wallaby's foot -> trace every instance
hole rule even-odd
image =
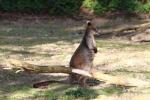
[[[82,87],[87,87],[85,88],[93,86],[98,86],[101,82],[100,81],[93,78],[85,78],[84,76],[84,80],[83,78],[80,82],[79,80],[79,85]]]
[[[81,86],[82,87],[87,87],[96,86],[100,84],[101,82],[100,81],[93,78],[85,77],[81,76],[83,77],[79,77],[77,80],[73,79],[70,80],[70,84],[77,84]]]

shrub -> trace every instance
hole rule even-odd
[[[13,12],[22,12],[33,13],[37,13],[45,11],[48,9],[48,2],[44,0],[1,0],[0,3],[0,8],[2,11]]]
[[[78,13],[80,8],[82,4],[82,1],[84,0],[54,0],[52,4],[50,6],[50,10],[49,10],[51,14],[53,14],[62,15],[67,13],[70,14],[76,13],[77,14]]]
[[[80,7],[82,4],[82,0],[1,0],[0,3],[0,7],[1,11],[14,12],[21,12],[34,13],[49,12],[51,14],[57,14],[61,15],[65,13],[63,12],[73,13],[77,13],[79,11]]]
[[[0,0],[0,9],[1,11],[10,12],[17,12],[34,13],[42,13],[44,12],[57,15],[75,14],[79,14],[78,13],[81,6],[84,7],[94,10],[95,14],[101,14],[110,11],[119,11],[128,13],[141,12],[149,12],[150,10],[150,1],[149,1],[145,4],[143,4],[137,0]]]
[[[96,14],[101,14],[105,12],[112,11],[118,11],[128,13],[143,12],[149,12],[150,10],[150,1],[147,2],[149,3],[143,4],[145,5],[141,4],[138,0],[86,0],[83,2],[83,6],[89,8],[89,9],[93,9],[94,10]]]
[[[150,10],[150,0],[148,3],[144,4],[145,5],[139,4],[139,6],[137,12],[149,12]]]

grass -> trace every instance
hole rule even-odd
[[[131,70],[120,68],[122,69],[117,69],[113,71],[109,72],[107,72],[107,74],[116,75],[121,75],[128,76],[136,78],[141,78],[142,76],[142,79],[150,79],[150,71],[129,71]]]
[[[78,34],[78,32],[82,31],[83,27],[83,23],[76,22],[72,21],[64,21],[59,19],[57,20],[52,20],[36,22],[33,19],[33,22],[27,22],[23,19],[21,22],[17,21],[6,21],[0,20],[0,40],[1,38],[0,45],[0,66],[8,68],[10,66],[6,63],[7,59],[20,59],[32,63],[40,65],[41,64],[48,65],[57,64],[68,65],[70,60],[71,56],[78,45],[80,41],[83,34]],[[47,74],[36,74],[20,73],[16,73],[11,70],[0,68],[0,100],[71,100],[75,99],[80,100],[88,100],[96,98],[99,95],[104,95],[109,96],[114,94],[118,95],[122,95],[124,93],[124,89],[120,87],[103,87],[100,89],[82,88],[78,86],[74,85],[60,84],[56,83],[50,84],[47,89],[33,89],[32,86],[33,83],[43,80],[48,80],[55,79],[57,80],[66,78],[66,76],[61,76],[57,75],[55,76]],[[102,39],[96,38],[96,42],[98,47],[98,54],[96,55],[94,65],[102,70],[104,67],[104,71],[108,72],[113,75],[125,75],[131,77],[143,78],[145,80],[150,80],[149,57],[150,59],[149,52],[150,48],[148,43],[142,43],[140,44],[127,42],[122,40],[110,39]],[[144,89],[139,89],[135,94],[140,92],[145,93],[150,93],[149,87]],[[108,28],[110,26],[105,24],[104,28]]]
[[[119,41],[111,40],[98,40],[97,42],[97,46],[102,48],[105,49],[113,49],[124,50],[128,49],[141,51],[139,50],[146,50],[144,49],[149,50],[150,50],[150,49],[149,45],[148,47],[149,43],[143,43],[142,45],[140,44],[127,43]]]
[[[51,88],[41,90],[39,89],[33,89],[32,87],[28,86],[21,86],[23,85],[19,86],[9,87],[9,89],[5,92],[9,93],[9,96],[5,95],[0,95],[0,99],[11,100],[29,99],[39,100],[39,98],[43,99],[43,98],[47,100],[47,99],[50,100],[59,99],[57,100],[61,99],[66,100],[74,99],[85,100],[89,100],[96,97],[96,96],[101,95],[106,95],[117,94],[121,94],[123,90],[123,89],[118,87],[118,88],[113,87],[109,88],[103,88],[100,90],[96,90],[84,88],[72,86],[73,87],[67,87],[67,89],[62,92],[59,92],[53,89],[49,89]],[[57,85],[59,84],[54,84]]]
[[[105,88],[100,89],[102,90],[98,90],[98,93],[102,95],[106,95],[119,94],[123,93],[123,88],[119,87],[107,87]]]

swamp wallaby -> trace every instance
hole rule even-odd
[[[71,68],[82,69],[90,72],[93,66],[93,62],[95,54],[96,52],[97,54],[97,50],[95,41],[94,36],[97,32],[96,28],[94,27],[90,21],[87,22],[86,30],[84,34],[83,38],[79,46],[74,53],[70,61],[70,66]],[[83,77],[79,77],[82,76],[77,74],[72,73],[71,75],[70,73],[70,82],[73,83],[84,83],[79,81],[83,80]]]

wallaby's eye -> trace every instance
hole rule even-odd
[[[93,28],[93,33],[94,35],[98,34],[98,30],[95,28]]]

